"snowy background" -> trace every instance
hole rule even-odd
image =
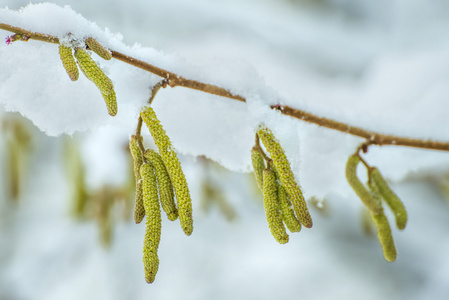
[[[362,206],[344,180],[344,163],[362,140],[266,112],[263,105],[279,102],[370,129],[391,134],[449,141],[447,115],[449,92],[449,5],[446,1],[404,0],[389,1],[319,0],[286,1],[264,0],[222,1],[216,0],[118,1],[52,1],[57,4],[30,6],[18,13],[20,7],[40,1],[5,0],[0,2],[0,22],[62,37],[68,31],[80,39],[90,34],[111,48],[150,62],[186,77],[217,84],[248,97],[249,105],[180,88],[161,90],[153,105],[180,154],[194,200],[194,231],[191,237],[184,236],[177,222],[163,221],[159,270],[154,285],[145,284],[141,259],[144,226],[122,218],[128,204],[116,203],[110,213],[113,236],[109,247],[103,247],[95,217],[89,215],[81,221],[74,217],[70,178],[67,174],[68,140],[64,132],[74,135],[73,148],[79,148],[85,171],[88,192],[93,193],[105,187],[124,187],[129,184],[130,168],[126,150],[128,139],[135,127],[138,111],[148,98],[149,88],[158,78],[117,61],[99,61],[115,84],[119,106],[118,117],[109,118],[100,94],[88,80],[70,81],[61,66],[56,45],[32,41],[0,45],[0,101],[2,108],[2,186],[0,202],[0,299],[397,299],[446,299],[449,294],[449,233],[449,209],[445,194],[449,164],[449,153],[395,147],[371,148],[366,158],[389,178],[409,212],[409,223],[403,232],[392,229],[399,255],[395,263],[386,263],[377,240],[364,233],[361,220]],[[325,199],[321,210],[310,204],[314,227],[291,236],[288,245],[278,245],[268,231],[260,196],[248,171],[254,128],[261,120],[271,126],[285,147],[307,198]],[[8,163],[14,122],[19,122],[31,136],[20,159],[25,185],[16,201],[11,201],[7,191],[12,181]],[[223,191],[227,209],[214,204],[205,212],[201,192],[206,181]],[[19,111],[47,135],[14,114],[6,111]],[[230,223],[226,218],[229,206],[236,215]],[[205,156],[221,164],[226,170],[198,156]],[[0,31],[0,38],[6,38],[11,33]]]

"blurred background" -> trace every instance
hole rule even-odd
[[[309,203],[315,227],[290,236],[289,244],[279,245],[272,238],[267,227],[260,193],[251,174],[234,173],[203,157],[181,156],[194,203],[194,233],[189,237],[184,236],[177,222],[163,220],[159,272],[152,286],[145,283],[142,264],[143,224],[135,225],[132,219],[134,183],[128,144],[129,132],[119,128],[105,127],[92,131],[54,138],[43,135],[17,113],[2,113],[0,143],[1,162],[0,219],[0,299],[336,299],[446,299],[449,295],[449,264],[447,257],[449,246],[449,176],[429,170],[414,170],[392,185],[405,204],[409,214],[409,223],[403,233],[393,229],[399,259],[393,263],[386,263],[371,227],[365,222],[362,206],[356,197],[348,198],[332,192],[323,199],[310,198]],[[253,66],[269,85],[291,98],[297,96],[318,101],[331,98],[340,101],[350,91],[361,90],[375,80],[389,88],[389,78],[376,79],[376,70],[384,68],[395,77],[395,85],[401,84],[394,58],[415,53],[425,57],[448,50],[449,3],[445,1],[405,0],[390,1],[320,0],[201,0],[61,1],[51,2],[70,6],[84,17],[113,32],[121,32],[126,44],[138,43],[168,54],[175,53],[195,65],[218,59],[247,63]],[[3,0],[1,4],[13,9],[41,1]],[[405,89],[415,96],[418,88],[406,80]],[[449,78],[449,67],[439,70],[439,79]],[[429,73],[418,74],[415,82],[424,82]]]

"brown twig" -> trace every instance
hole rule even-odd
[[[111,50],[113,58],[117,59],[139,68],[150,72],[163,78],[167,79],[168,83],[170,87],[182,86],[183,87],[197,90],[211,94],[229,98],[240,101],[245,102],[246,100],[242,97],[238,95],[234,95],[226,89],[216,86],[188,79],[178,76],[178,75],[145,62],[131,57],[116,51]]]
[[[153,86],[151,90],[151,95],[149,101],[147,102],[151,105],[155,97],[160,89],[161,88],[165,88],[169,83],[167,79],[162,79],[162,80]]]
[[[16,27],[8,24],[2,23],[0,23],[0,29],[7,31],[13,32],[17,34],[20,34],[25,35],[31,39],[37,40],[45,42],[54,43],[59,44],[59,40],[57,37],[53,36],[29,31],[22,28]]]
[[[271,106],[272,109],[279,110],[282,114],[304,121],[366,139],[367,145],[386,145],[403,146],[444,151],[449,151],[449,142],[443,142],[388,135],[364,129],[341,122],[326,118],[317,116],[308,112],[290,107],[290,106],[280,104]],[[245,98],[239,95],[236,95],[221,87],[184,78],[174,73],[155,66],[113,50],[111,50],[113,58],[147,71],[159,76],[167,80],[169,86],[173,87],[180,86],[239,101],[246,102]],[[16,33],[25,35],[31,39],[52,43],[59,43],[59,39],[53,36],[29,31],[21,28],[2,23],[0,23],[0,29]]]
[[[283,114],[308,122],[316,124],[320,126],[332,129],[356,136],[363,138],[367,140],[366,146],[371,145],[391,145],[412,147],[445,151],[449,151],[449,142],[443,142],[403,137],[391,135],[387,135],[367,130],[341,122],[326,118],[317,116],[307,112],[287,106],[272,106],[273,109],[277,109]]]

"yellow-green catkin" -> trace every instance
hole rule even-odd
[[[59,48],[59,52],[62,63],[68,75],[72,81],[76,81],[79,77],[79,70],[74,58],[72,48],[64,45],[60,45]]]
[[[112,57],[112,55],[111,51],[110,51],[101,45],[97,40],[92,37],[89,37],[85,39],[85,42],[89,48],[91,50],[101,57],[102,58],[106,60],[110,60]]]
[[[358,178],[357,175],[357,166],[360,161],[360,157],[356,154],[352,154],[354,155],[350,156],[346,164],[346,172],[345,170],[347,180],[350,185],[354,191],[368,209],[373,213],[382,213],[382,207],[380,201],[375,198],[372,194]]]
[[[117,100],[115,91],[113,90],[109,95],[103,94],[102,95],[106,104],[108,112],[108,113],[110,116],[114,116],[117,114],[118,110]]]
[[[301,224],[297,218],[292,207],[292,205],[287,193],[284,188],[281,184],[278,184],[278,196],[281,214],[284,222],[289,231],[293,233],[294,232],[299,232],[301,229]]]
[[[178,211],[175,204],[174,197],[173,186],[166,168],[161,156],[155,150],[149,149],[145,152],[145,158],[149,160],[155,169],[159,191],[160,199],[163,210],[165,211],[169,220],[173,221],[178,218]]]
[[[383,212],[381,213],[375,213],[371,212],[372,218],[376,226],[378,238],[382,248],[385,260],[391,262],[396,261],[397,253],[392,235],[390,226],[388,220]]]
[[[265,161],[262,154],[259,149],[255,146],[254,146],[251,151],[251,157],[254,175],[258,186],[261,191],[263,188],[263,171],[265,168]]]
[[[143,163],[140,169],[142,181],[142,187],[145,211],[147,216],[146,221],[146,228],[143,251],[143,261],[145,274],[145,278],[148,283],[152,283],[155,279],[156,274],[158,270],[159,262],[157,253],[161,235],[161,213],[158,195],[156,176],[153,167],[147,163]]]
[[[134,174],[135,179],[136,183],[136,191],[134,211],[134,219],[136,224],[140,223],[143,219],[145,215],[145,211],[143,201],[142,188],[142,184],[140,172],[140,168],[143,163],[143,159],[137,136],[132,135],[130,140],[129,145],[130,152],[133,158]]]
[[[279,175],[280,182],[284,187],[293,205],[296,215],[303,226],[307,228],[312,228],[313,223],[304,198],[300,188],[296,181],[288,160],[283,149],[269,128],[263,127],[258,132],[259,137],[269,154],[274,164]]]
[[[397,195],[393,192],[386,181],[377,168],[371,167],[369,170],[369,176],[373,183],[377,188],[382,198],[387,204],[395,215],[396,223],[398,229],[403,230],[407,223],[407,213],[404,205]]]
[[[166,167],[173,185],[175,193],[177,199],[178,213],[182,229],[186,235],[190,235],[193,230],[192,203],[189,190],[185,176],[183,172],[179,161],[170,140],[157,117],[154,111],[151,107],[145,107],[141,113],[141,117],[148,127]]]
[[[275,172],[268,168],[263,171],[263,197],[264,207],[269,228],[271,233],[277,242],[281,244],[285,244],[289,241],[289,237],[287,233],[285,228],[280,210]]]
[[[112,82],[95,62],[86,50],[81,48],[76,48],[75,53],[74,54],[80,68],[89,80],[91,80],[100,90],[102,94],[108,95],[113,92],[114,88]]]
[[[371,176],[369,176],[368,181],[368,185],[371,191],[372,197],[375,199],[376,203],[380,203],[380,209],[377,211],[370,211],[371,216],[376,228],[378,239],[383,251],[384,257],[389,263],[395,261],[397,254],[390,226],[387,218],[385,215],[383,208],[381,204],[381,197],[380,191]]]

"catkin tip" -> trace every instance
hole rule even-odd
[[[159,259],[157,254],[152,252],[148,252],[144,257],[144,263],[145,279],[147,283],[153,283],[156,277],[159,265]]]
[[[105,103],[107,107],[108,113],[110,116],[114,116],[117,114],[118,110],[116,95],[115,91],[113,89],[112,91],[109,95],[103,94],[102,95],[104,99]]]
[[[376,226],[377,230],[378,239],[383,251],[384,257],[387,262],[392,262],[396,260],[397,254],[396,248],[394,242],[390,226],[388,220],[383,212],[377,214],[371,213],[372,218]]]
[[[190,236],[192,234],[193,230],[194,229],[184,228],[184,230],[183,230],[186,236]]]
[[[178,217],[178,211],[176,210],[177,211],[168,214],[167,217],[170,221],[175,221]]]

